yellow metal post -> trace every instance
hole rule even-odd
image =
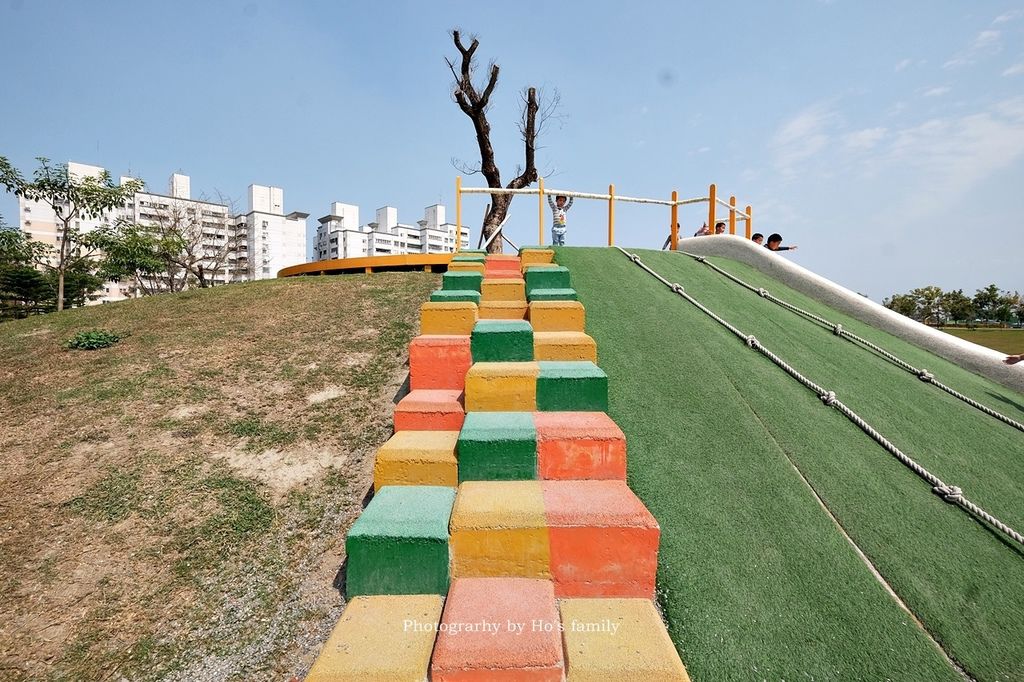
[[[674,251],[678,249],[678,241],[679,237],[678,224],[678,191],[674,190],[673,189],[671,198],[672,202],[671,208],[670,249]]]
[[[747,215],[746,224],[746,238],[750,239],[752,235],[752,209],[750,205],[745,206],[745,211]]]
[[[544,222],[544,197],[545,199],[544,182],[543,177],[538,178],[539,192],[539,210],[538,233],[538,245],[544,245],[544,236],[543,232]]]
[[[609,196],[608,205],[608,246],[614,246],[614,193],[615,191],[614,184],[610,184],[608,192]]]
[[[729,226],[729,235],[736,235],[736,196],[730,196],[729,203],[730,203]]]
[[[461,237],[461,228],[462,224],[461,219],[461,187],[462,183],[461,176],[456,176],[456,195],[455,199],[456,207],[456,226],[455,245],[454,252],[456,253],[460,251]]]
[[[716,203],[717,199],[716,192],[716,186],[713,182],[709,187],[709,207],[708,222],[709,234],[713,235],[715,233],[716,213]]]

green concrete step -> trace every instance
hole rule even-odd
[[[451,262],[474,262],[485,263],[485,254],[481,253],[467,253],[460,251],[459,253],[452,257]]]
[[[471,352],[473,362],[531,361],[534,359],[534,340],[532,325],[524,320],[485,319],[477,322],[471,334]]]
[[[529,302],[540,301],[570,300],[578,300],[577,292],[571,288],[539,289],[539,288],[528,292],[527,299]],[[532,272],[532,268],[527,272]]]
[[[480,292],[483,276],[480,272],[468,270],[458,270],[445,272],[442,277],[442,290],[473,291]]]
[[[541,361],[536,387],[536,401],[538,411],[555,411],[608,412],[608,378],[605,372],[592,362],[586,361]]]
[[[446,594],[449,584],[449,539],[448,526],[456,492],[453,488],[434,486],[385,486],[380,489],[349,531],[346,541],[347,561],[347,596],[389,594]]]
[[[537,478],[537,433],[532,412],[474,412],[467,415],[458,439],[457,452],[460,483],[464,481],[491,480],[529,480]]]
[[[524,275],[528,300],[532,291],[543,290],[571,290],[570,272],[567,268],[560,266],[552,267],[538,267],[528,268]]]
[[[481,299],[481,295],[479,291],[467,290],[452,290],[438,289],[431,293],[430,302],[470,302],[479,304]]]

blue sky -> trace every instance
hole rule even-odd
[[[0,153],[28,172],[38,156],[104,165],[116,176],[131,171],[160,192],[174,170],[191,175],[193,194],[223,192],[243,203],[250,182],[284,187],[286,210],[308,211],[312,227],[333,200],[359,204],[364,223],[383,204],[398,206],[403,223],[421,219],[423,206],[442,201],[454,215],[452,157],[473,160],[476,149],[470,123],[451,100],[444,55],[455,55],[446,31],[456,26],[481,36],[480,57],[500,62],[502,73],[490,118],[505,181],[523,155],[515,126],[520,88],[529,84],[561,94],[563,119],[548,129],[538,160],[550,186],[603,193],[613,181],[619,193],[636,196],[705,195],[709,181],[754,207],[758,231],[777,231],[801,247],[792,259],[873,298],[931,283],[971,290],[993,281],[1005,288],[1024,290],[1024,222],[1016,194],[1024,187],[1024,2],[798,0],[765,2],[553,3],[544,6],[433,2],[69,2],[0,0],[0,42],[9,58],[0,95]],[[667,233],[668,209],[624,205],[618,209],[617,237],[625,245],[658,247]],[[600,244],[605,237],[605,206],[578,202],[570,215],[569,243]],[[516,199],[509,231],[523,242],[536,242],[535,202]],[[465,205],[466,222],[478,228],[485,200],[473,197]],[[703,210],[692,207],[681,214],[685,231],[699,228]],[[0,214],[15,222],[16,201],[0,195]]]

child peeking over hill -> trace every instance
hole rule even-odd
[[[565,234],[567,230],[567,224],[566,213],[571,207],[573,202],[573,198],[568,198],[562,195],[557,195],[553,201],[549,194],[548,199],[549,206],[551,207],[553,219],[552,228],[552,245],[565,246]]]
[[[777,233],[773,233],[768,238],[765,247],[772,251],[780,251],[795,250],[799,247],[795,245],[791,246],[781,246],[782,240],[782,236]]]

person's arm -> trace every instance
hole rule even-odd
[[[556,207],[555,202],[550,194],[547,195],[547,200],[550,207],[553,211]]]
[[[566,203],[563,210],[567,211],[569,210],[573,203],[573,197],[568,197]]]
[[[1008,365],[1013,365],[1018,363],[1024,361],[1024,354],[1020,354],[1018,355],[1010,355],[1005,358],[1004,363]]]
[[[781,246],[776,249],[779,251],[797,250],[795,249],[799,248],[795,245],[791,246]]]

